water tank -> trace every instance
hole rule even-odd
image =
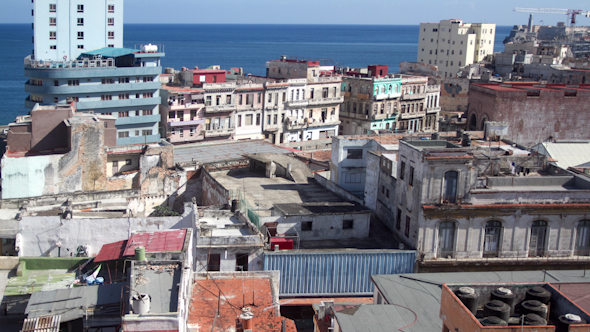
[[[525,315],[524,320],[524,325],[543,326],[547,325],[547,320],[536,314],[530,313]]]
[[[567,315],[562,315],[558,317],[558,321],[556,323],[556,327],[555,331],[558,332],[566,332],[569,330],[569,326],[571,325],[575,325],[586,324],[585,320],[579,316],[574,314],[565,314]]]
[[[141,246],[139,246],[135,248],[135,260],[138,261],[145,261],[146,259],[145,251],[145,247]]]
[[[538,315],[545,319],[547,318],[547,305],[546,305],[539,301],[535,300],[527,300],[522,302],[521,301],[522,313],[523,314],[527,315],[525,314],[533,313]]]
[[[537,286],[526,291],[526,295],[525,300],[536,300],[542,303],[547,304],[548,304],[551,298],[551,293],[543,287]]]
[[[137,294],[132,297],[132,307],[133,313],[138,315],[145,314],[149,313],[151,300],[149,295],[147,294]]]
[[[433,140],[440,140],[440,133],[436,132],[434,133],[432,133],[431,138]]]
[[[485,326],[507,326],[508,324],[507,322],[498,317],[494,316],[488,316],[490,317],[485,317],[481,322],[482,325]]]
[[[150,53],[157,53],[158,51],[158,46],[156,45],[149,44],[147,45],[143,45],[142,50],[143,52]]]
[[[493,300],[485,304],[484,309],[484,317],[495,316],[507,322],[510,317],[510,306],[503,302],[498,300]]]
[[[471,140],[470,133],[463,133],[461,143],[462,147],[467,147],[471,146]]]
[[[239,200],[235,199],[231,201],[231,212],[236,212],[239,208]]]
[[[240,314],[240,318],[242,322],[243,329],[246,330],[251,330],[253,325],[253,321],[254,315],[251,311],[244,311]]]
[[[491,300],[499,300],[509,305],[511,310],[510,313],[513,314],[516,301],[516,294],[515,294],[509,289],[502,287],[499,288],[491,292]]]
[[[478,298],[477,294],[476,294],[474,289],[470,287],[460,287],[458,291],[456,293],[457,296],[461,301],[474,316],[477,312]]]

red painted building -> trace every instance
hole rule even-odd
[[[573,85],[557,84],[513,83],[507,84],[488,83],[484,84],[474,84],[470,85],[467,130],[483,130],[485,121],[505,121],[510,125],[508,134],[505,138],[517,143],[529,146],[548,140],[590,140],[590,131],[587,126],[590,121],[590,84]]]
[[[193,84],[198,85],[204,83],[222,83],[226,82],[226,71],[219,69],[194,69],[193,72]]]

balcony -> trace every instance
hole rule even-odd
[[[355,96],[359,99],[367,100],[370,99],[370,94],[361,93],[357,93],[357,96]]]
[[[39,94],[60,95],[66,95],[68,96],[82,94],[109,93],[107,94],[130,93],[137,91],[155,91],[161,88],[161,82],[146,82],[144,83],[124,83],[110,84],[84,83],[74,86],[63,85],[57,86],[49,85],[42,86],[27,84],[25,84],[25,91],[29,93]]]
[[[375,120],[376,120],[395,119],[397,114],[397,113],[385,113],[381,114],[376,114],[372,115],[372,119]]]
[[[299,119],[294,117],[289,117],[285,122],[285,128],[288,130],[298,130],[306,128],[308,123],[308,119],[307,118],[303,119]]]
[[[236,129],[232,127],[232,128],[209,129],[204,131],[205,135],[203,136],[208,137],[229,136],[233,134],[235,130],[233,129]]]
[[[274,132],[279,130],[280,128],[280,124],[264,124],[263,127],[263,131],[270,132]]]
[[[431,107],[426,109],[427,113],[430,114],[438,113],[442,110],[441,109],[440,107]]]
[[[193,103],[183,104],[173,103],[168,105],[169,110],[173,111],[180,110],[187,110],[198,109],[204,106],[204,103]]]
[[[398,118],[404,120],[409,119],[421,118],[424,117],[426,114],[426,112],[422,111],[422,112],[404,113],[400,113]]]
[[[323,122],[321,121],[315,121],[311,123],[308,124],[308,128],[318,127],[331,126],[339,125],[340,123],[340,121],[338,119],[334,118],[330,119],[327,119],[327,120]]]
[[[358,113],[346,112],[341,111],[340,110],[339,117],[343,118],[347,118],[356,119],[365,120],[369,119],[369,115],[361,114],[363,113]]]
[[[205,123],[203,119],[198,119],[196,120],[184,121],[180,121],[168,122],[168,125],[171,127],[178,127],[196,125]]]
[[[343,102],[344,98],[345,97],[331,97],[329,98],[325,98],[309,99],[308,101],[308,105],[311,106],[324,105],[339,104]]]
[[[291,100],[286,102],[288,108],[289,107],[304,107],[308,105],[308,100]]]
[[[380,94],[378,94],[372,98],[375,100],[382,100],[395,99],[400,97],[401,96],[402,96],[401,92],[396,92],[398,93]]]
[[[415,93],[413,94],[405,94],[401,95],[401,99],[404,100],[410,100],[425,99],[426,97],[426,93]]]
[[[217,113],[232,112],[236,110],[236,105],[233,105],[229,104],[227,105],[207,106],[205,108],[205,112],[208,113]]]
[[[152,124],[160,121],[162,117],[158,114],[154,115],[140,116],[120,117],[116,119],[115,125],[118,126],[128,125],[143,124]]]

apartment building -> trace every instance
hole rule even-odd
[[[29,93],[24,105],[31,110],[36,104],[45,105],[64,105],[73,101],[78,111],[93,111],[97,114],[110,115],[116,117],[117,145],[156,143],[160,141],[159,126],[160,119],[159,110],[160,99],[159,92],[161,85],[159,78],[162,71],[160,60],[165,55],[161,45],[143,45],[136,49],[122,48],[123,32],[123,0],[104,1],[99,4],[95,1],[81,0],[74,5],[67,1],[35,0],[33,10],[35,35],[34,42],[35,46],[34,53],[25,58],[25,76],[29,78],[25,85],[25,91]]]
[[[161,106],[161,134],[165,137],[172,143],[188,143],[198,141],[204,139],[204,90],[200,88],[186,87],[163,86],[161,90],[162,103]]]
[[[452,19],[448,20],[443,20],[438,23],[421,23],[420,26],[418,52],[417,61],[423,63],[439,66],[439,70],[438,74],[443,77],[456,77],[456,73],[462,68],[473,63],[481,61],[485,56],[493,53],[496,25],[494,24],[476,23],[464,23],[459,19]]]
[[[406,132],[410,133],[428,131],[438,131],[440,84],[425,76],[420,76],[393,74],[388,74],[388,66],[380,65],[371,65],[366,68],[349,71],[343,78],[342,90],[344,94],[344,102],[340,113],[341,123],[339,133],[346,135],[365,135],[374,130],[388,130],[394,132]]]
[[[67,0],[32,0],[33,6],[32,10],[34,35],[33,39],[34,47],[33,60],[53,61],[72,60],[77,59],[79,55],[85,52],[105,47],[118,48],[123,48],[123,0],[94,1],[86,0],[71,1]]]

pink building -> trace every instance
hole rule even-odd
[[[184,87],[162,86],[162,103],[161,118],[163,136],[173,143],[185,143],[202,140],[204,137],[203,133],[204,115],[204,90],[200,88],[188,87]]]

